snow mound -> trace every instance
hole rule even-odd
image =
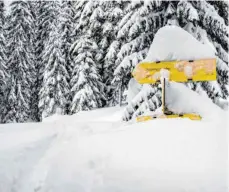
[[[0,125],[0,191],[7,192],[29,192],[33,191],[42,192],[76,192],[153,192],[181,192],[185,191],[192,192],[227,192],[227,186],[227,125],[223,118],[219,121],[191,121],[187,119],[161,119],[135,124],[125,124],[108,120],[120,113],[121,108],[108,108],[86,112],[68,117],[61,118],[57,121],[48,123]],[[100,121],[94,122],[99,117],[104,119]]]
[[[173,82],[168,82],[165,89],[167,94],[165,94],[166,101],[166,105],[168,108],[170,110],[177,114],[184,113],[194,113],[199,114],[202,118],[204,120],[209,120],[220,119],[224,116],[226,119],[225,113],[222,109],[212,102],[213,101],[206,96],[203,96],[191,90],[186,86],[184,84]]]
[[[190,34],[186,31],[179,27],[175,26],[165,26],[158,30],[151,45],[147,56],[144,61],[152,61],[175,60],[190,60],[209,58],[215,58],[215,51],[211,46],[204,44],[201,43]]]
[[[142,89],[142,85],[137,82],[134,78],[131,78],[128,84],[127,100],[129,104],[134,98],[141,90]]]

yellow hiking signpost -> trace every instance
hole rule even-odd
[[[151,83],[152,84],[160,80],[160,70],[162,69],[166,69],[171,72],[170,73],[170,78],[169,80],[178,82],[197,81],[207,81],[216,80],[216,59],[204,59],[200,60],[180,61],[173,61],[151,62],[143,62],[137,65],[132,74],[133,74],[134,78],[141,84]]]
[[[214,58],[212,59],[186,60],[178,61],[170,61],[148,62],[143,62],[138,64],[135,68],[132,74],[137,81],[141,84],[154,84],[160,82],[161,76],[161,69],[165,69],[169,71],[169,78],[168,76],[169,81],[181,82],[206,81],[212,81],[216,80],[216,59]],[[199,120],[202,118],[196,114],[174,114],[166,108],[165,93],[165,78],[163,78],[162,85],[162,109],[163,115],[158,118],[174,118],[178,117],[185,118],[189,118],[193,120]],[[156,117],[148,116],[141,116],[137,118],[137,121],[144,121],[152,119]]]

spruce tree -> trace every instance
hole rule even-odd
[[[161,26],[162,28],[164,21],[163,15],[164,13],[164,8],[167,4],[167,2],[149,1],[133,1],[125,8],[126,14],[123,18],[119,25],[118,39],[122,42],[121,48],[117,56],[116,63],[116,68],[114,72],[114,78],[112,83],[115,85],[116,89],[113,96],[116,100],[121,96],[118,96],[118,92],[124,92],[131,77],[131,72],[136,64],[144,59],[148,51],[149,46],[152,42],[154,35]]]
[[[136,117],[142,114],[147,111],[156,111],[154,110],[161,106],[162,103],[161,98],[161,90],[157,84],[157,86],[147,85],[148,84],[144,85],[143,86],[140,92],[134,97],[132,101],[128,102],[128,105],[125,107],[124,112],[122,118],[124,121],[128,121],[132,119],[134,117]]]
[[[120,1],[121,2],[115,1],[101,1],[100,4],[104,14],[104,21],[101,27],[102,29],[102,34],[100,43],[98,45],[100,50],[102,50],[102,56],[100,61],[98,61],[102,63],[102,69],[103,69],[101,74],[103,78],[103,81],[105,85],[105,92],[108,99],[107,105],[112,106],[114,101],[112,95],[115,88],[111,83],[113,78],[114,78],[113,74],[115,69],[115,62],[117,58],[118,51],[120,50],[120,46],[121,44],[119,40],[117,40],[118,26],[118,25],[121,20],[123,16],[123,10],[125,6],[126,2]]]
[[[37,83],[36,81],[37,89],[36,94],[34,97],[37,101],[39,106],[40,98],[40,96],[39,96],[41,89],[43,85],[44,72],[46,63],[43,61],[45,53],[46,55],[45,45],[47,45],[49,41],[50,33],[52,30],[53,23],[56,18],[56,14],[55,7],[55,2],[51,1],[47,1],[39,0],[38,1],[34,1],[34,12],[36,17],[35,26],[36,34],[35,32],[36,37],[35,42],[36,62],[37,78]],[[43,119],[42,118],[42,115],[43,109],[41,109],[38,105],[38,107],[37,111],[39,120]]]
[[[206,2],[188,2],[182,1],[178,3],[177,10],[180,22],[180,25],[202,43],[207,44],[215,50],[217,57],[217,82],[210,82],[192,83],[191,88],[195,90],[200,93],[200,92],[208,95],[213,101],[221,106],[220,101],[225,100],[228,96],[228,90],[227,86],[228,82],[228,61],[226,57],[225,51],[221,44],[228,36],[226,29],[225,31],[226,26],[223,19],[219,16],[214,7]],[[210,24],[211,26],[213,21],[216,25],[214,29],[210,29]],[[204,12],[212,12],[211,16],[210,16]],[[212,30],[217,31],[213,33]]]
[[[39,92],[40,88],[39,83],[39,69],[40,65],[42,62],[39,57],[39,50],[37,45],[41,42],[39,41],[38,25],[37,27],[38,22],[39,10],[41,1],[28,1],[28,3],[30,6],[30,11],[33,16],[33,27],[31,31],[31,37],[32,45],[34,53],[33,52],[34,58],[34,66],[35,70],[34,75],[34,85],[32,88],[32,101],[31,106],[32,116],[33,121],[40,121],[40,117],[38,105],[39,103]]]
[[[70,48],[72,43],[74,39],[74,30],[76,18],[74,18],[75,15],[74,2],[70,1],[62,1],[61,6],[60,21],[60,30],[61,40],[62,44],[61,49],[63,52],[63,57],[65,61],[66,69],[68,73],[68,75],[66,78],[69,86],[70,83],[70,79],[73,68],[73,63],[71,62],[70,55]],[[67,102],[66,111],[67,115],[69,112],[69,107],[71,100],[71,95],[69,92],[66,97]]]
[[[61,6],[60,21],[60,29],[62,45],[61,50],[62,48],[63,52],[66,63],[67,68],[69,73],[70,73],[72,69],[69,52],[70,52],[70,47],[73,41],[74,36],[73,35],[75,23],[74,24],[75,20],[74,17],[75,15],[74,5],[72,1],[62,1]]]
[[[29,3],[25,1],[15,1],[10,4],[11,11],[9,15],[7,26],[7,35],[8,45],[7,50],[9,54],[7,64],[10,76],[10,80],[6,91],[7,95],[6,108],[4,112],[4,122],[24,122],[33,120],[33,117],[31,109],[32,103],[32,88],[34,85],[35,74],[34,59],[34,54],[32,42],[33,31],[34,25],[33,27],[34,19],[31,13],[31,8]]]
[[[89,1],[85,3],[85,4],[82,10],[82,14],[81,14],[77,28],[80,29],[80,34],[86,34],[90,35],[91,40],[92,40],[97,44],[98,50],[96,51],[95,60],[97,70],[102,79],[102,81],[105,85],[105,90],[100,90],[105,92],[107,98],[110,98],[112,93],[111,88],[111,82],[113,78],[113,72],[115,67],[114,63],[116,59],[116,53],[118,49],[119,44],[116,40],[117,32],[117,25],[121,19],[122,15],[122,10],[124,2],[108,1]]]
[[[106,68],[105,57],[107,53],[107,50],[111,44],[116,38],[117,32],[117,25],[118,23],[121,19],[123,13],[122,6],[122,2],[112,1],[100,1],[96,8],[94,10],[91,17],[91,29],[94,31],[92,35],[94,36],[96,41],[98,45],[99,50],[97,56],[97,62],[100,63],[100,73],[104,78],[104,80],[111,77],[107,76],[106,72],[107,72]],[[93,29],[96,27],[96,30]]]
[[[82,110],[89,110],[95,108],[103,107],[106,100],[104,94],[104,86],[100,75],[101,63],[99,63],[99,57],[100,51],[98,46],[99,38],[100,40],[101,23],[99,20],[102,9],[98,8],[99,2],[97,1],[82,1],[76,3],[74,7],[75,9],[76,15],[75,19],[76,21],[74,42],[71,47],[71,61],[74,65],[71,75],[70,85],[71,89],[70,93],[71,97],[70,112],[72,114]]]
[[[5,19],[4,2],[2,1],[0,1],[0,87],[2,87],[2,85],[6,84],[6,70],[6,40],[5,27],[5,23],[6,17]]]
[[[61,12],[62,11],[60,2],[56,1],[52,1],[49,5],[51,6],[52,12],[53,20],[50,27],[49,39],[45,42],[44,47],[44,53],[42,56],[43,61],[45,65],[44,72],[43,81],[39,96],[40,100],[39,101],[39,107],[42,113],[42,119],[51,115],[56,114],[66,114],[67,106],[67,101],[69,90],[69,85],[67,80],[69,77],[66,66],[67,64],[63,47],[65,44],[63,34],[65,34],[64,28],[62,26],[65,21]]]
[[[174,2],[170,1],[172,2],[169,2],[167,6],[165,6],[164,21],[164,25],[175,25],[179,26],[179,24],[177,18],[176,10],[174,6]]]
[[[207,86],[211,89],[206,89],[207,93],[211,99],[215,102],[219,99],[215,96],[211,96],[211,92],[213,91],[218,92],[218,90],[220,90],[219,94],[218,94],[220,98],[227,99],[229,94],[228,81],[228,71],[229,73],[228,64],[228,58],[227,58],[225,53],[228,52],[228,27],[225,23],[225,19],[222,18],[215,9],[209,2],[205,1],[201,2],[197,1],[198,2],[192,2],[193,7],[195,7],[198,11],[198,12],[200,19],[199,25],[204,29],[206,30],[208,37],[215,47],[217,52],[218,57],[219,57],[217,61],[217,75],[218,73],[217,80],[218,86],[220,86],[220,89],[212,89],[213,86],[209,85]],[[228,4],[225,4],[225,10],[227,9],[228,11]],[[211,14],[207,13],[211,12]]]
[[[5,89],[7,86],[8,80],[8,76],[6,64],[7,59],[6,44],[5,24],[6,21],[4,7],[4,2],[2,1],[0,1],[0,115],[0,122],[2,122],[3,115],[3,111],[5,107]]]
[[[88,35],[81,36],[80,40],[76,40],[73,44],[71,48],[71,57],[74,63],[73,73],[72,78],[70,82],[71,91],[71,95],[73,95],[71,104],[70,105],[70,111],[72,114],[81,111],[90,110],[96,108],[102,107],[105,98],[103,94],[103,85],[101,81],[101,77],[99,75],[96,67],[95,58],[96,53],[98,48],[95,42],[92,41]]]
[[[85,35],[85,34],[89,35],[92,41],[97,44],[98,49],[95,56],[96,67],[101,77],[103,77],[104,69],[104,59],[105,55],[104,52],[108,45],[108,43],[104,37],[103,30],[103,29],[106,25],[105,24],[106,18],[106,14],[103,9],[102,2],[100,1],[86,1],[85,5],[84,5],[80,19],[77,28],[81,28],[80,29],[81,34]]]
[[[87,0],[83,0],[81,1],[72,1],[73,21],[72,31],[71,36],[71,46],[73,42],[80,38],[81,35],[87,33],[87,23],[88,19],[87,14],[91,14],[87,11],[86,13],[84,9],[87,4],[88,6],[88,2]],[[90,11],[90,8],[89,9]]]
[[[228,1],[224,0],[220,0],[216,1],[209,1],[207,2],[214,6],[215,9],[218,13],[224,20],[226,25],[228,26],[228,10],[229,6],[228,5]]]

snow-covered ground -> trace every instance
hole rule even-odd
[[[201,121],[193,121],[186,119],[161,119],[140,123],[122,123],[120,119],[124,108],[116,107],[84,112],[71,116],[52,116],[43,123],[29,124],[9,124],[0,126],[0,192],[104,192],[217,192],[227,192],[227,123],[224,117],[213,119],[205,119]],[[216,118],[220,115],[215,112]]]
[[[223,111],[207,97],[193,92],[182,84],[171,82],[166,85],[166,105],[175,112],[198,113],[204,118],[200,121],[192,121],[188,119],[158,119],[142,123],[130,122],[122,122],[121,119],[124,109],[118,107],[101,109],[88,112],[83,112],[70,116],[62,116],[56,115],[45,119],[43,123],[16,124],[0,125],[0,192],[227,192],[227,186],[227,138],[227,112]],[[152,45],[150,49],[153,54],[148,54],[146,61],[162,60],[166,58],[179,59],[189,59],[190,55],[187,51],[189,43],[197,44],[192,37],[189,41],[185,32],[180,38],[183,43],[172,44],[164,50],[163,46]],[[191,49],[191,53],[195,55],[195,59],[214,56],[214,51],[201,45],[199,49]],[[162,33],[169,39],[177,32],[176,28],[166,27],[158,33],[157,37]],[[157,44],[165,45],[167,40],[155,37]],[[200,56],[193,52],[196,51],[201,52]]]

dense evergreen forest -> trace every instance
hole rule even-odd
[[[217,82],[189,83],[189,87],[198,92],[204,92],[217,104],[221,107],[221,101],[228,99],[228,1],[161,1],[157,0],[145,1],[141,0],[135,1],[101,1],[13,1],[9,6],[5,6],[4,2],[0,0],[0,123],[39,121],[53,114],[73,114],[79,111],[118,105],[121,101],[125,102],[125,94],[132,70],[135,65],[144,59],[158,29],[166,25],[177,25],[186,30],[202,43],[211,45],[216,51],[217,57]],[[148,96],[137,100],[135,105],[142,105],[153,110],[160,106],[159,98],[156,93],[160,90],[156,87],[147,91]],[[133,113],[133,107],[130,111],[130,117]]]

